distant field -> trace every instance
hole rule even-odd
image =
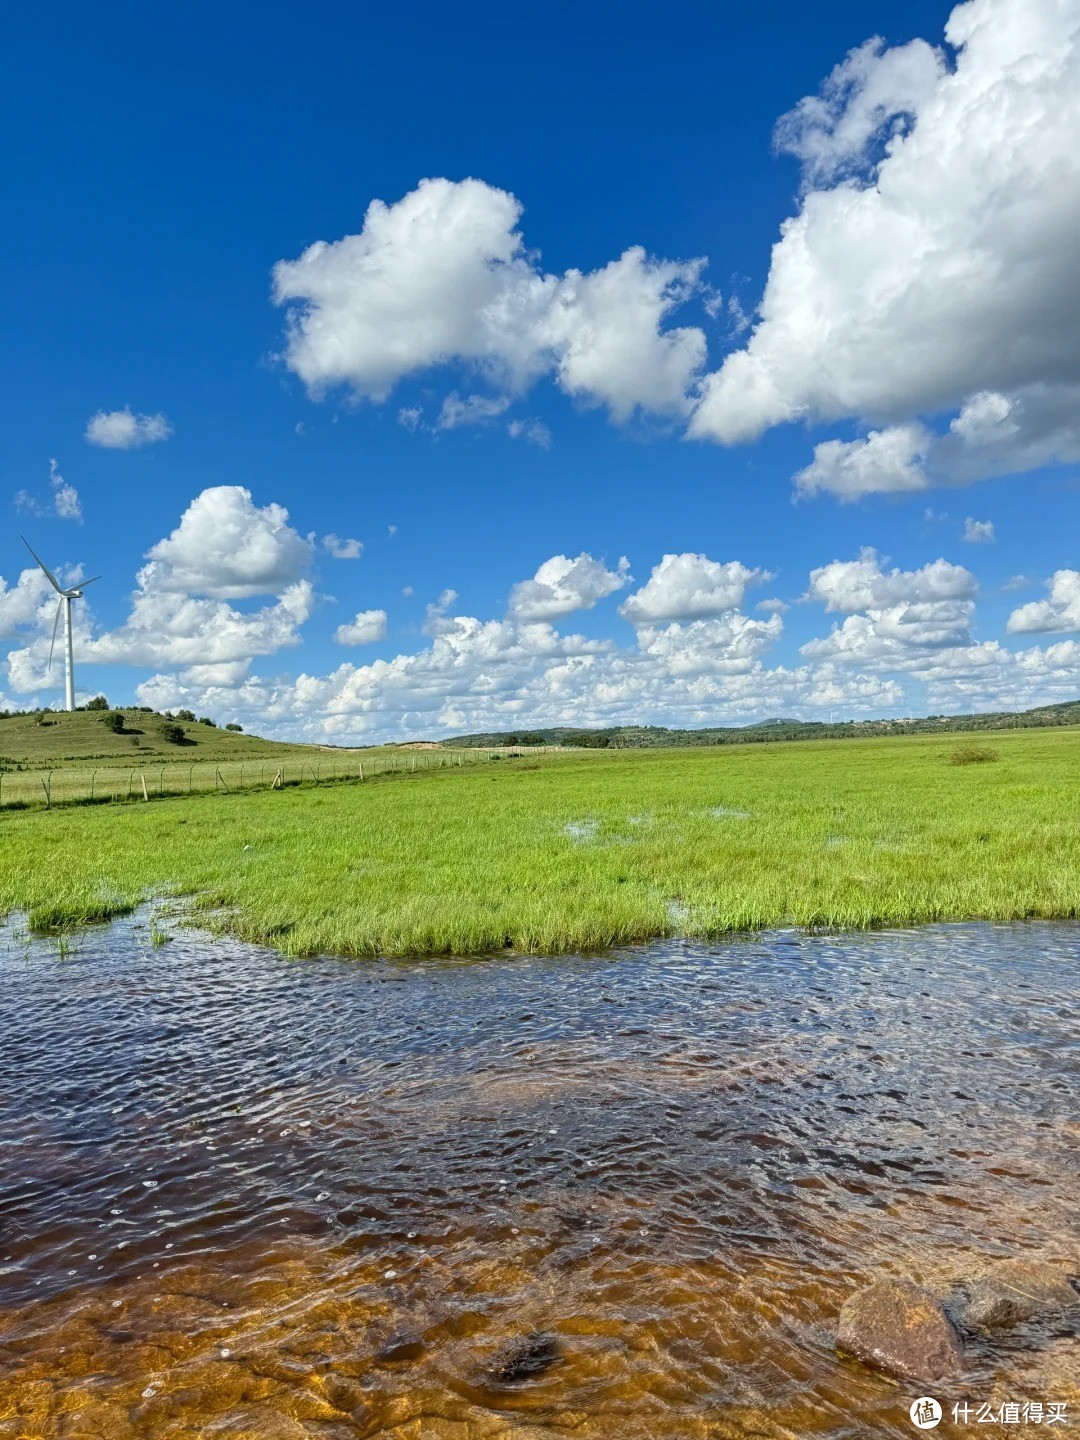
[[[666,751],[573,752],[406,775],[391,783],[169,799],[154,804],[17,812],[0,815],[0,910],[28,909],[34,923],[62,925],[118,912],[157,891],[196,897],[208,923],[297,955],[325,951],[359,955],[589,948],[665,934],[700,936],[774,926],[869,927],[961,918],[1075,917],[1080,908],[1080,731],[1020,731],[992,736],[993,762],[952,764],[959,736]]]

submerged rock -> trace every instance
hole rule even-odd
[[[550,1367],[559,1356],[559,1347],[557,1339],[552,1333],[537,1331],[507,1342],[492,1357],[485,1376],[489,1383],[501,1386],[515,1385],[540,1375]]]
[[[885,1279],[850,1297],[841,1308],[837,1338],[838,1348],[869,1365],[893,1375],[919,1381],[934,1381],[958,1374],[964,1366],[963,1348],[958,1334],[939,1302],[927,1291],[905,1280]]]
[[[415,1331],[402,1330],[392,1333],[385,1342],[380,1345],[376,1353],[376,1359],[386,1363],[396,1363],[418,1359],[424,1351],[424,1341]]]
[[[1017,1324],[1037,1316],[1055,1314],[1080,1303],[1080,1296],[1066,1272],[1042,1260],[1015,1258],[994,1264],[972,1278],[969,1283],[969,1298],[962,1317],[965,1324],[973,1328],[982,1329]]]

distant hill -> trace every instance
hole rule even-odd
[[[884,735],[908,735],[1055,727],[1080,725],[1080,699],[1018,712],[1000,712],[972,715],[935,715],[922,718],[845,721],[836,723],[777,718],[742,727],[711,727],[696,729],[674,729],[656,726],[623,726],[594,729],[563,727],[480,733],[455,737],[442,743],[456,747],[484,747],[554,745],[588,748],[637,748],[761,743],[787,740],[838,739]]]
[[[102,765],[158,762],[267,760],[300,750],[311,751],[314,747],[287,745],[200,721],[189,721],[128,706],[119,710],[48,711],[26,714],[0,715],[0,769],[39,768],[100,761]],[[105,715],[119,713],[123,718],[123,729],[115,733],[105,725]],[[166,738],[166,726],[180,726],[184,739],[178,744]]]

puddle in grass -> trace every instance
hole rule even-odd
[[[834,1355],[830,1332],[844,1297],[882,1269],[940,1286],[982,1257],[1031,1252],[1075,1262],[1078,926],[956,926],[847,938],[776,935],[713,946],[669,942],[591,958],[389,963],[295,960],[182,931],[156,949],[136,918],[78,936],[74,953],[0,929],[0,1437],[135,1437],[587,1437],[591,1440],[908,1435],[911,1392]],[[1079,1401],[1076,1339],[1027,1328],[973,1354],[961,1392],[982,1401]]]

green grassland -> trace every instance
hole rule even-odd
[[[857,928],[965,918],[1076,917],[1080,903],[1080,731],[1007,732],[992,738],[997,763],[952,764],[956,738],[917,737],[697,749],[564,753],[398,776],[385,782],[163,799],[158,803],[0,813],[0,911],[25,910],[39,927],[106,917],[156,893],[195,897],[202,922],[299,956],[323,951],[354,955],[570,950],[673,934],[699,936],[784,925]]]

